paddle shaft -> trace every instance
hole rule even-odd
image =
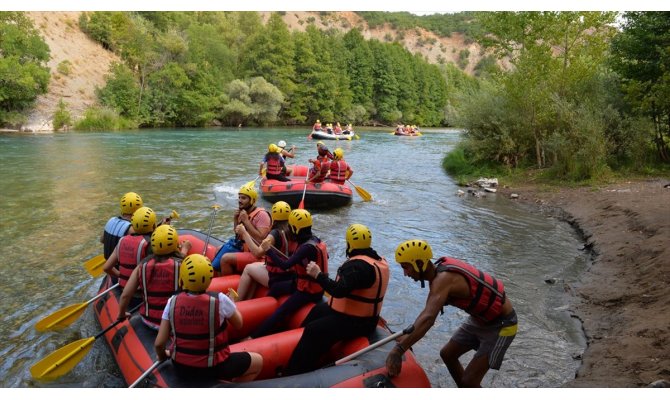
[[[129,386],[129,388],[133,388],[135,387],[158,367],[161,363],[161,361],[155,361],[138,379]]]
[[[215,205],[213,206],[214,210],[210,219],[206,240],[204,246],[202,255],[204,256],[206,253],[207,249],[210,239],[211,232],[213,225],[214,219],[220,207],[219,205]]]
[[[306,174],[304,183],[304,187],[301,201],[300,202],[298,208],[300,209],[304,209],[304,203],[306,192],[307,182],[309,174],[309,170]]]
[[[357,357],[368,352],[377,348],[403,335],[411,333],[414,329],[414,325],[410,325],[410,326],[401,331],[395,333],[390,336],[372,344],[367,347],[356,352],[350,355],[335,361],[334,365],[340,365]]]

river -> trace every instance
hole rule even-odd
[[[103,341],[97,341],[89,354],[69,374],[54,382],[33,381],[28,368],[51,352],[79,338],[95,335],[99,330],[90,310],[63,332],[37,333],[33,325],[46,315],[68,305],[86,301],[95,295],[100,282],[90,277],[81,264],[102,251],[99,236],[108,218],[119,213],[118,199],[127,191],[136,191],[161,218],[174,209],[181,215],[172,225],[206,231],[214,204],[221,205],[211,235],[223,239],[232,235],[232,218],[239,186],[254,179],[268,144],[282,139],[297,146],[296,164],[316,156],[315,141],[306,139],[310,129],[241,129],[148,130],[125,132],[35,134],[3,134],[0,138],[0,244],[0,301],[0,387],[45,387],[49,388],[118,387],[125,385]],[[519,331],[499,371],[489,371],[482,384],[488,387],[555,388],[574,377],[585,343],[580,324],[570,316],[564,283],[569,285],[590,262],[581,239],[569,224],[542,215],[501,195],[489,193],[482,197],[456,195],[459,188],[441,167],[442,158],[459,140],[459,130],[444,129],[426,130],[422,137],[396,137],[387,130],[362,129],[357,132],[362,139],[342,142],[325,141],[331,151],[339,145],[355,172],[351,181],[373,195],[373,201],[364,203],[355,192],[353,204],[338,209],[313,211],[314,232],[328,243],[332,271],[345,260],[345,228],[352,223],[366,224],[373,232],[373,247],[391,262],[392,275],[382,315],[396,331],[410,324],[422,308],[428,291],[402,274],[393,260],[396,245],[410,238],[423,238],[431,244],[435,257],[447,255],[464,260],[502,279],[519,316]],[[450,388],[455,386],[438,352],[464,318],[464,313],[448,306],[427,335],[412,348],[434,387]],[[260,204],[268,209],[270,204],[260,198]]]

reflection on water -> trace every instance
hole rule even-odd
[[[65,331],[39,334],[32,327],[42,317],[69,304],[85,301],[95,295],[98,283],[88,276],[81,263],[101,252],[99,237],[107,218],[118,213],[118,198],[127,191],[137,191],[161,218],[174,209],[181,214],[176,227],[207,230],[212,204],[222,205],[213,227],[213,235],[224,239],[232,234],[232,218],[239,186],[254,178],[268,144],[282,139],[298,147],[295,162],[303,164],[315,155],[315,142],[306,139],[309,129],[270,129],[149,131],[118,133],[35,135],[7,135],[0,137],[0,157],[3,175],[0,179],[0,271],[3,275],[0,308],[1,387],[118,387],[124,384],[103,342],[99,342],[71,373],[53,383],[32,382],[28,367],[54,350],[81,337],[93,336],[99,331],[89,311]],[[339,146],[354,169],[353,182],[373,195],[373,202],[365,203],[357,196],[349,207],[314,212],[314,231],[328,243],[334,268],[345,260],[344,229],[351,223],[365,223],[373,232],[373,246],[392,263],[393,272],[382,315],[396,331],[412,323],[425,302],[427,290],[402,275],[392,256],[397,243],[412,238],[422,238],[430,242],[436,256],[448,255],[465,260],[503,280],[519,316],[519,332],[500,371],[490,371],[482,384],[494,387],[556,387],[573,377],[579,363],[572,358],[585,347],[579,328],[569,317],[564,284],[572,282],[588,262],[579,239],[569,225],[537,214],[501,196],[489,194],[485,197],[457,197],[457,185],[441,170],[441,158],[458,140],[458,131],[445,130],[428,132],[421,137],[397,137],[384,132],[359,129],[360,140],[326,143],[332,150]],[[464,318],[464,313],[448,307],[423,340],[413,346],[434,387],[455,386],[439,356],[439,350]],[[554,286],[544,283],[548,278],[557,282]]]

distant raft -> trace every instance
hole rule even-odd
[[[279,201],[285,201],[293,208],[297,208],[304,196],[304,206],[308,209],[322,209],[342,207],[348,205],[352,202],[353,194],[352,189],[347,185],[341,185],[331,182],[327,179],[321,183],[305,183],[308,167],[303,165],[297,165],[293,167],[293,175],[289,176],[291,180],[286,182],[270,179],[262,178],[260,183],[261,195],[264,199],[272,203]]]
[[[308,137],[314,139],[337,140],[350,140],[354,139],[356,135],[354,131],[344,131],[340,134],[330,133],[323,131],[312,131]]]

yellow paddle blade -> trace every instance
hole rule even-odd
[[[86,309],[88,303],[78,303],[63,308],[38,321],[35,327],[37,331],[41,332],[49,330],[65,328],[70,325],[80,317]]]
[[[57,350],[38,362],[30,368],[31,376],[36,379],[49,380],[56,379],[64,375],[73,369],[91,349],[92,345],[95,341],[95,337],[90,337],[75,341]]]
[[[102,267],[106,261],[103,254],[99,254],[98,256],[92,258],[84,263],[84,266],[88,273],[94,277],[100,276],[104,271]]]
[[[419,132],[415,132],[415,135],[417,136],[421,136],[423,135]]]
[[[362,188],[354,184],[349,180],[347,181],[353,186],[356,191],[361,197],[365,202],[372,200],[372,198],[371,194]]]
[[[372,200],[372,197],[370,193],[360,187],[356,186],[355,187],[356,192],[360,195],[363,200],[367,202]]]
[[[169,217],[171,219],[179,219],[180,217],[179,213],[175,210],[172,210]]]
[[[360,139],[360,136],[357,134],[355,134],[354,137],[357,141],[358,140]]]

